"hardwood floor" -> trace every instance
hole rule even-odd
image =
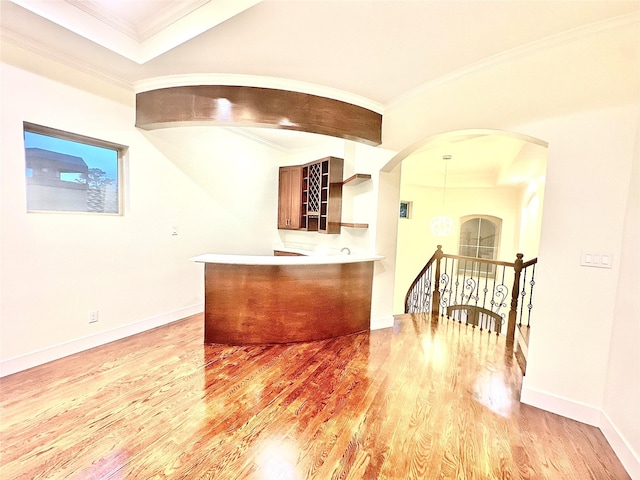
[[[434,327],[420,315],[399,315],[393,328],[304,344],[237,347],[203,345],[203,319],[201,315],[4,378],[0,382],[0,478],[5,479],[307,479],[577,479],[630,479],[598,429],[518,403],[522,377],[513,356],[505,349],[504,338],[445,320]]]

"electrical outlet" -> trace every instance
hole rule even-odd
[[[89,323],[97,323],[98,321],[98,310],[93,310],[95,311],[90,311],[89,314],[88,319]]]

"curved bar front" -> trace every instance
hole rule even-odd
[[[216,255],[210,254],[190,259],[205,264],[205,344],[231,344],[236,345],[286,343],[321,340],[369,330],[371,310],[371,296],[373,276],[373,262],[382,258],[378,256],[329,255],[325,256],[291,257],[228,255]]]

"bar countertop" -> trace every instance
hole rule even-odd
[[[286,256],[254,255],[212,254],[204,254],[190,258],[190,261],[202,263],[244,265],[315,265],[336,264],[353,263],[382,260],[384,257],[379,255],[365,254],[338,254],[316,255]]]

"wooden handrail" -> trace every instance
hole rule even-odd
[[[409,294],[419,281],[424,275],[435,260],[439,250],[440,252],[442,247],[441,245],[437,245],[437,249],[418,274],[415,278],[410,286],[407,291],[407,293],[405,296],[405,313],[407,313],[407,305]]]
[[[511,267],[515,267],[515,262],[508,262],[495,260],[483,259],[475,257],[462,256],[458,255],[450,254],[443,254],[443,258],[448,258],[469,261],[484,263],[501,266]]]

